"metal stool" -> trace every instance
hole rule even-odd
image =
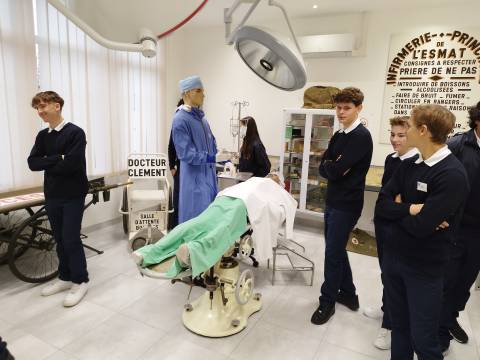
[[[305,251],[305,247],[293,240],[288,240],[284,238],[280,238],[278,241],[277,246],[273,248],[272,280],[272,285],[274,285],[275,277],[275,273],[278,271],[298,271],[302,272],[307,271],[311,271],[311,277],[310,286],[313,286],[313,283],[315,266],[314,262],[294,249],[291,245],[301,248],[303,254]],[[290,266],[291,267],[277,267],[277,256],[287,256]],[[291,256],[296,256],[308,262],[311,265],[303,266],[298,266],[293,263]],[[270,268],[270,259],[267,259],[267,268]]]

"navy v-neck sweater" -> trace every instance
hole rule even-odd
[[[375,210],[375,217],[388,221],[392,227],[391,238],[385,240],[385,249],[420,267],[427,267],[431,265],[440,265],[449,259],[449,245],[452,241],[461,219],[463,209],[469,189],[468,179],[464,167],[452,153],[445,158],[431,167],[423,162],[416,164],[414,158],[404,160],[388,183],[381,189]],[[411,204],[424,204],[422,209],[416,216],[410,215],[409,209]],[[436,229],[443,221],[447,221],[450,226],[445,229]],[[400,194],[403,203],[395,203],[395,197]]]
[[[40,131],[37,136],[34,145],[28,158],[28,162],[29,168],[33,171],[44,171],[44,193],[47,200],[51,198],[62,199],[70,199],[85,196],[88,190],[88,181],[86,173],[86,161],[85,157],[86,139],[84,131],[79,127],[71,123],[67,123],[59,132],[54,130],[49,133],[47,128]]]
[[[373,148],[373,142],[369,131],[360,123],[355,129],[348,133],[338,131],[334,134],[322,159],[319,169],[320,175],[328,180],[326,200],[327,206],[340,210],[357,214],[361,213],[363,207],[365,184],[365,178],[369,168],[372,156]]]

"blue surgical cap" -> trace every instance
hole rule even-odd
[[[179,84],[180,92],[183,93],[190,90],[195,89],[203,89],[203,85],[201,80],[199,76],[194,75],[186,78],[180,81]]]

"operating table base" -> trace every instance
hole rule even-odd
[[[223,305],[220,288],[213,292],[213,300],[210,299],[210,293],[206,291],[203,295],[192,303],[190,308],[185,309],[183,313],[183,323],[189,330],[200,335],[211,337],[223,337],[235,334],[243,330],[247,325],[248,318],[254,313],[260,310],[262,306],[262,302],[260,298],[254,296],[244,305],[236,304],[234,296],[230,296],[226,305]]]

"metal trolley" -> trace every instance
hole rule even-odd
[[[42,283],[58,276],[58,260],[56,250],[56,244],[50,224],[45,209],[45,201],[43,193],[31,193],[22,195],[0,199],[0,265],[7,264],[14,275],[25,282],[34,283]],[[104,201],[109,201],[111,189],[126,185],[129,183],[105,184],[104,177],[89,181],[89,194],[91,198],[85,205],[85,209],[100,201],[100,192]],[[101,254],[102,252],[83,243],[84,247]],[[83,234],[81,238],[87,238]]]

